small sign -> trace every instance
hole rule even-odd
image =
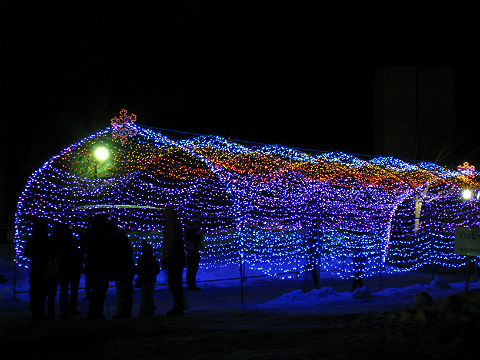
[[[475,256],[480,255],[480,228],[471,228],[457,227],[455,233],[455,243],[454,252],[459,255]]]

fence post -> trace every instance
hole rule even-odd
[[[379,291],[382,290],[382,281],[383,269],[384,263],[383,265],[382,257],[380,257],[380,262],[379,279],[379,289],[378,289]]]
[[[243,262],[242,255],[240,255],[240,281],[241,299],[241,304],[244,305],[244,291],[243,284],[244,280],[243,267]]]
[[[465,287],[465,294],[468,295],[469,289],[470,272],[471,262],[472,256],[467,256],[466,266],[466,270]]]
[[[16,262],[14,257],[12,262],[13,280],[13,298],[15,302],[16,300]]]
[[[318,288],[320,288],[321,278],[321,268],[322,262],[323,242],[323,238],[321,241],[320,234],[320,217],[321,216],[317,215],[316,228],[316,245],[318,250],[317,254],[318,264],[317,269],[318,267]]]

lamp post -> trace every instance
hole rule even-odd
[[[478,243],[478,229],[470,227],[464,230],[456,229],[456,235],[455,252],[461,255],[466,255],[466,269],[465,290],[465,294],[468,294],[469,288],[469,282],[471,269],[471,261],[474,255],[478,255],[478,245],[474,245]],[[462,191],[462,198],[467,201],[471,200],[473,196],[473,192],[467,188]],[[465,231],[468,230],[468,234],[469,235],[465,236]],[[461,242],[463,248],[461,248],[459,244]],[[462,249],[457,249],[457,247],[460,248]]]
[[[103,161],[109,158],[109,153],[108,149],[102,146],[99,147],[97,147],[94,151],[94,176],[96,179],[98,174],[97,165],[97,161]]]

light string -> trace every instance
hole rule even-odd
[[[453,254],[455,226],[479,226],[478,195],[470,201],[461,200],[461,192],[465,187],[477,194],[480,187],[478,172],[466,165],[454,171],[425,161],[413,164],[390,157],[382,157],[366,160],[344,153],[324,153],[313,155],[280,145],[248,146],[217,136],[201,136],[173,140],[163,133],[134,124],[135,116],[121,136],[112,136],[112,131],[119,132],[118,124],[90,136],[70,146],[47,162],[31,175],[18,201],[15,223],[16,261],[20,267],[29,267],[29,262],[23,253],[25,242],[32,230],[34,221],[41,218],[51,222],[68,223],[78,235],[85,230],[92,215],[97,212],[107,212],[116,223],[126,231],[138,256],[142,239],[151,242],[158,257],[163,239],[163,211],[167,205],[173,205],[178,211],[182,227],[194,216],[201,216],[206,234],[201,266],[208,271],[239,263],[240,258],[246,267],[270,275],[308,271],[315,267],[343,278],[353,277],[360,268],[363,276],[412,270],[427,265],[458,267],[465,263],[464,257]],[[101,162],[93,157],[93,150],[100,145],[108,149],[111,157]]]

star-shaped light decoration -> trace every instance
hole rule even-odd
[[[119,117],[115,117],[111,119],[112,131],[112,138],[120,140],[123,145],[128,141],[128,136],[133,136],[137,134],[137,130],[134,124],[136,120],[137,116],[134,114],[127,115],[127,110],[121,109]]]

